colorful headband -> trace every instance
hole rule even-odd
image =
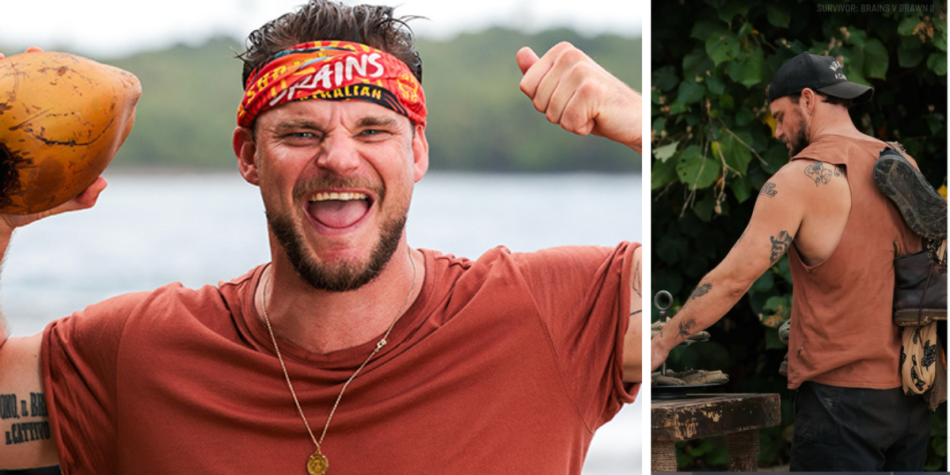
[[[237,115],[238,126],[250,127],[258,115],[264,111],[288,102],[312,99],[339,100],[362,100],[375,103],[407,117],[416,123],[425,125],[427,115],[424,94],[420,84],[406,64],[389,54],[363,44],[340,41],[320,41],[300,44],[277,54],[267,62],[260,65],[251,73],[245,86],[245,94]]]

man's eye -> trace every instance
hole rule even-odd
[[[311,138],[316,136],[311,132],[294,132],[296,133],[291,133],[290,136],[294,138]]]
[[[384,132],[382,130],[374,129],[372,129],[362,130],[361,135],[363,135],[374,136],[382,134]]]

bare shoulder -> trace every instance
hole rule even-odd
[[[789,192],[793,192],[801,198],[806,198],[810,196],[820,196],[830,193],[835,193],[848,189],[847,178],[847,171],[845,167],[831,164],[817,160],[799,159],[788,163],[772,176],[763,187],[761,193],[776,195],[783,189]]]

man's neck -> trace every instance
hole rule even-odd
[[[848,112],[844,107],[821,103],[820,109],[815,111],[814,118],[811,123],[809,137],[809,142],[814,142],[823,136],[828,135],[837,135],[850,137],[863,140],[867,140],[872,138],[862,133],[854,125]]]
[[[262,276],[255,294],[255,305],[259,316],[263,315],[265,301],[267,315],[277,335],[311,352],[321,354],[362,345],[383,334],[397,318],[409,308],[421,292],[425,271],[424,256],[417,250],[409,251],[404,236],[394,255],[380,275],[359,289],[347,292],[331,292],[314,289],[299,276],[285,257],[276,257]],[[415,264],[415,271],[410,256]]]

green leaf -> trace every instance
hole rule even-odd
[[[844,69],[849,81],[864,85],[870,85],[864,76],[865,62],[865,57],[864,50],[860,48],[844,48],[843,50],[845,61],[845,69]]]
[[[766,8],[768,22],[773,26],[783,28],[788,28],[791,20],[791,13],[787,6],[783,5],[767,5]]]
[[[775,296],[768,299],[763,307],[763,312],[770,311],[780,315],[786,316],[790,315],[790,306],[789,299],[785,296]]]
[[[688,185],[689,189],[701,189],[706,188],[714,183],[721,169],[720,161],[702,157],[702,149],[696,145],[691,145],[684,150],[681,154],[676,167],[676,172],[680,182]]]
[[[898,60],[900,68],[912,68],[917,66],[923,61],[924,55],[923,51],[921,51],[919,45],[918,47],[908,48],[901,44],[897,51]]]
[[[651,171],[651,190],[655,190],[669,183],[677,181],[677,160],[659,161],[654,162]]]
[[[698,47],[684,56],[682,65],[684,78],[693,78],[697,76],[705,76],[707,71],[713,67],[713,64],[704,48]]]
[[[711,36],[721,34],[728,31],[727,25],[715,20],[700,20],[695,23],[691,32],[691,37],[700,41],[704,41]]]
[[[652,131],[659,136],[662,132],[666,130],[664,117],[659,115],[653,122],[651,128]]]
[[[937,135],[943,128],[945,122],[940,114],[934,114],[936,115],[925,117],[931,132],[933,135]]]
[[[749,291],[750,294],[758,293],[762,293],[770,291],[774,285],[774,279],[771,271],[765,271],[753,284],[750,288]]]
[[[689,243],[686,239],[679,237],[667,237],[657,242],[656,247],[657,253],[663,262],[670,264],[674,264],[687,257],[689,247]]]
[[[940,51],[947,52],[947,40],[945,36],[934,36],[933,42],[935,47]]]
[[[845,43],[851,45],[861,48],[865,48],[867,34],[862,30],[857,29],[853,26],[849,26],[846,34],[844,40]]]
[[[751,123],[754,118],[753,113],[748,109],[744,108],[739,110],[736,114],[735,118],[737,127],[743,127]]]
[[[679,86],[676,101],[685,104],[689,104],[698,102],[705,96],[705,89],[703,86],[691,81],[683,81]]]
[[[737,62],[730,63],[728,67],[728,72],[729,76],[732,80],[741,84],[748,88],[750,88],[758,84],[762,81],[765,62],[762,50],[755,46],[747,55],[745,55]]]
[[[748,13],[748,6],[745,2],[733,0],[726,3],[719,8],[716,9],[719,17],[723,21],[729,23],[737,15],[746,16]]]
[[[763,154],[763,158],[767,164],[762,168],[770,175],[775,173],[789,161],[789,156],[788,149],[783,145],[776,143],[769,147],[767,151]]]
[[[929,69],[939,76],[945,76],[947,72],[947,55],[945,54],[931,53],[927,60],[927,65]]]
[[[715,35],[707,39],[705,43],[705,50],[716,66],[723,62],[735,59],[740,53],[740,48],[739,41],[735,34],[728,32],[719,35]]]
[[[676,87],[680,80],[676,73],[675,67],[671,65],[667,65],[654,71],[652,77],[652,85],[662,91],[668,91]]]
[[[740,176],[740,177],[732,179],[729,184],[734,196],[740,204],[747,200],[751,195],[751,185],[746,176]]]
[[[734,108],[734,98],[730,95],[726,94],[719,97],[719,104],[722,109],[730,110]]]
[[[711,220],[713,211],[715,206],[715,200],[712,194],[707,192],[702,195],[702,199],[697,201],[692,208],[694,215],[704,222],[708,222]]]
[[[743,24],[738,33],[738,37],[740,38],[744,38],[750,34],[752,32],[753,28],[752,24],[749,22],[747,22]]]
[[[889,56],[887,51],[881,41],[875,38],[866,41],[864,49],[865,55],[865,69],[866,77],[881,79],[885,79],[889,63]]]
[[[920,18],[915,15],[911,15],[913,16],[908,16],[902,19],[897,28],[898,34],[904,36],[909,36],[914,35],[914,31],[920,22]]]
[[[720,136],[720,146],[727,165],[741,175],[745,174],[748,168],[748,165],[752,158],[752,154],[749,148],[741,143],[731,134],[723,130]],[[742,130],[734,133],[745,143],[751,146],[752,142],[752,136],[746,131]]]
[[[712,74],[707,76],[706,77],[706,87],[712,96],[713,95],[718,96],[723,94],[725,90],[725,84],[720,75],[716,74]]]
[[[653,153],[657,160],[664,162],[675,154],[679,141],[676,141],[672,143],[664,146],[658,147],[653,150]]]

